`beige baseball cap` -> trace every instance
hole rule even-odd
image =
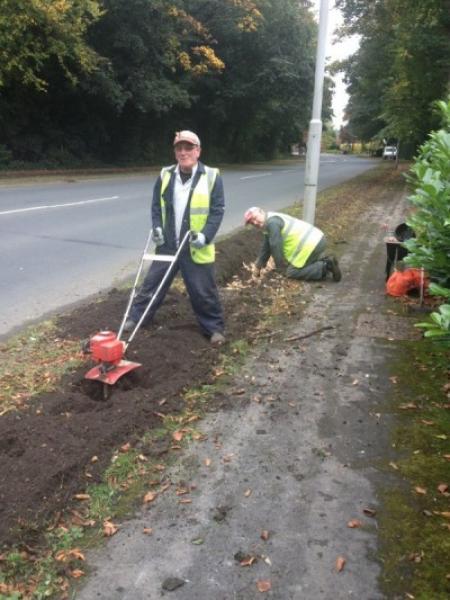
[[[200,146],[201,145],[199,137],[193,132],[188,130],[184,130],[182,131],[176,132],[173,144],[174,146],[181,142],[185,142],[190,143],[196,146]]]

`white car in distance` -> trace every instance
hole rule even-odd
[[[397,147],[395,146],[385,146],[383,150],[382,156],[384,160],[391,159],[396,159],[397,155]]]

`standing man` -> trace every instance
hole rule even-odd
[[[210,338],[212,345],[220,345],[225,341],[223,313],[215,279],[215,251],[213,240],[220,226],[224,212],[224,196],[223,183],[218,169],[208,167],[199,161],[201,146],[199,138],[193,131],[186,130],[175,133],[174,148],[177,164],[163,168],[153,190],[152,209],[152,236],[157,247],[156,254],[175,254],[180,243],[188,230],[193,232],[189,245],[185,247],[153,306],[146,317],[146,322],[150,321],[163,300],[178,270],[180,270],[195,314],[203,334]],[[130,317],[125,324],[125,331],[131,331],[144,312],[147,305],[169,267],[167,263],[155,261],[151,266],[137,295],[130,310]]]
[[[326,246],[326,238],[321,230],[306,222],[295,218],[283,213],[271,212],[266,213],[261,207],[251,207],[244,214],[245,223],[262,230],[264,234],[264,241],[254,267],[254,275],[259,276],[261,269],[265,267],[270,257],[273,257],[277,270],[286,268],[285,275],[290,278],[309,281],[326,279],[329,272],[335,282],[340,281],[342,276],[337,260],[334,256],[326,257],[321,256]]]

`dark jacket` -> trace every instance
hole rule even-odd
[[[209,216],[202,232],[205,236],[207,243],[211,243],[215,236],[219,228],[223,218],[224,212],[224,195],[223,182],[221,177],[218,173],[214,186],[211,192]],[[176,165],[171,166],[171,177],[168,185],[164,192],[164,198],[166,210],[165,221],[165,226],[163,231],[165,242],[164,247],[166,251],[172,250],[176,250],[175,221],[173,202],[173,196],[175,181],[175,171]],[[152,227],[163,227],[160,197],[162,180],[160,175],[153,188],[152,211]],[[181,228],[180,239],[184,237],[185,233],[189,230],[189,215],[190,203],[193,191],[200,177],[205,171],[204,164],[199,161],[196,173],[193,180],[186,209],[184,215]]]

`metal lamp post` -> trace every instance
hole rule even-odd
[[[314,224],[317,189],[320,155],[322,124],[321,116],[322,108],[325,62],[325,54],[327,33],[328,17],[328,0],[321,0],[320,6],[318,40],[316,57],[315,78],[312,118],[309,125],[307,152],[306,157],[303,211],[303,219],[309,223]]]

